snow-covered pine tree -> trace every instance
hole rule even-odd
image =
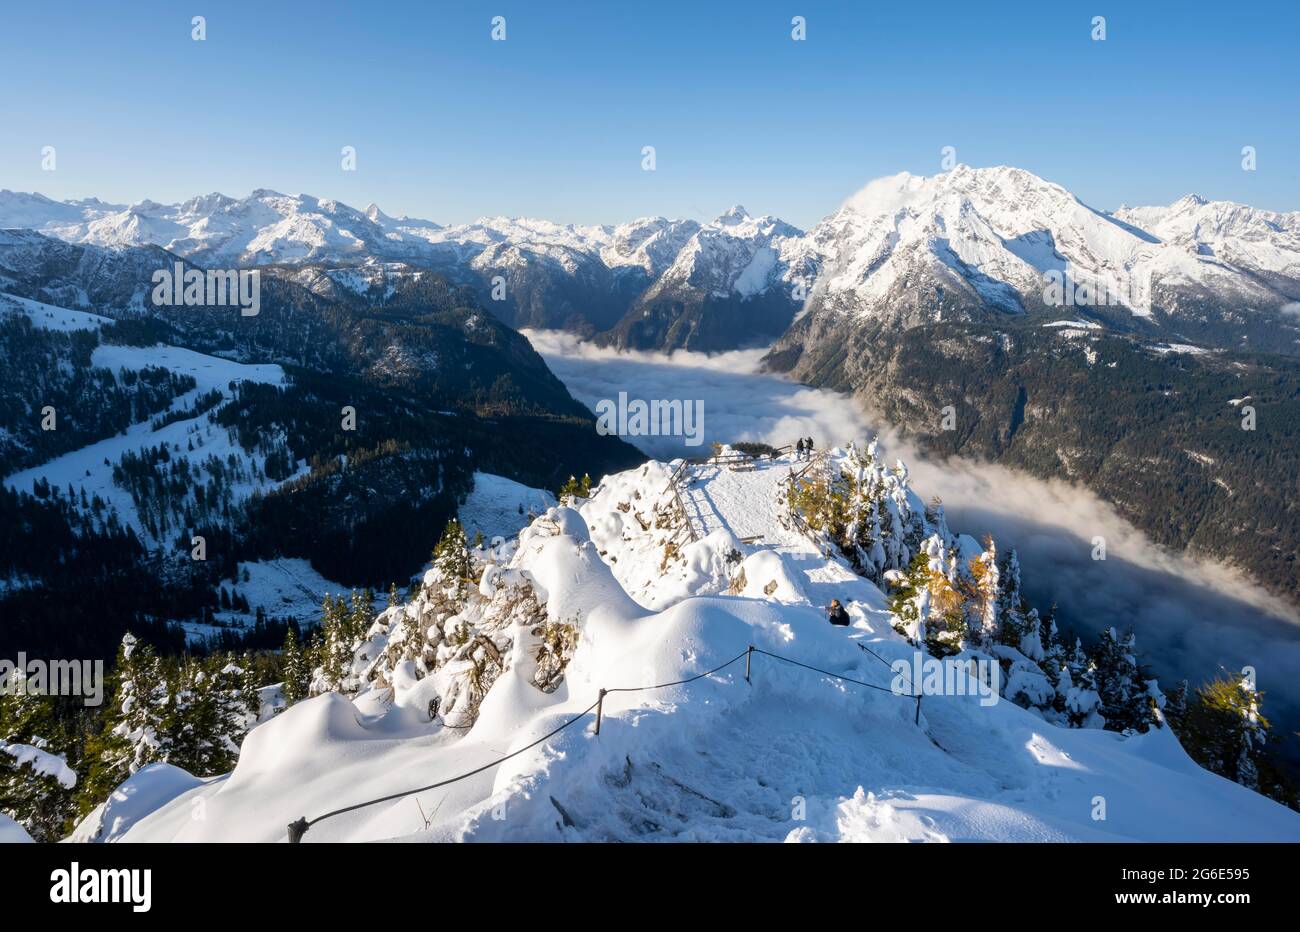
[[[995,643],[1000,642],[1000,624],[1003,611],[1000,572],[997,561],[996,543],[989,535],[985,540],[984,552],[969,562],[969,579],[962,579],[962,588],[966,590],[968,623],[972,638],[977,647],[986,650]]]
[[[1038,661],[1044,659],[1037,615],[1035,611],[1031,620],[1030,611],[1023,593],[1018,552],[1013,548],[1008,555],[1005,567],[1000,576],[1002,588],[997,640],[1001,643],[1015,648],[1029,658]]]
[[[1038,629],[1044,656],[1040,664],[1049,680],[1054,686],[1058,685],[1062,670],[1066,665],[1067,653],[1060,634],[1056,619],[1057,607],[1054,602],[1050,607],[1046,616],[1039,621]]]
[[[1107,722],[1100,712],[1101,700],[1096,688],[1096,669],[1084,649],[1080,640],[1076,638],[1074,649],[1068,653],[1057,687],[1068,722],[1073,727],[1103,728]]]
[[[224,761],[219,749],[213,756],[213,765],[220,772],[233,768],[243,741],[251,725],[256,719],[256,713],[250,714],[250,702],[245,690],[248,672],[228,654],[213,654],[206,662],[205,671],[217,709],[216,732],[216,742],[219,748],[225,748]],[[257,700],[257,692],[253,689],[253,700]]]
[[[1166,701],[1163,713],[1166,722],[1176,735],[1182,738],[1186,726],[1185,722],[1188,706],[1189,683],[1185,678],[1166,694]]]
[[[469,587],[475,582],[472,561],[463,528],[455,517],[448,521],[434,550],[433,565],[440,575],[443,586],[451,587],[453,591],[449,595],[454,601],[464,603]],[[584,476],[588,483],[589,493],[589,478]]]
[[[261,714],[262,709],[260,685],[261,681],[254,658],[249,652],[244,652],[239,659],[239,665],[241,669],[240,690],[240,698],[245,719],[245,731],[255,726]]]
[[[1102,632],[1092,657],[1096,687],[1100,700],[1100,710],[1109,729],[1127,733],[1146,731],[1156,721],[1152,708],[1152,697],[1139,671],[1134,650],[1135,639],[1131,633],[1121,639],[1112,626]]]
[[[290,623],[286,630],[285,640],[281,652],[283,676],[281,688],[286,707],[294,704],[307,696],[309,692],[311,676],[311,665],[305,648],[299,640],[296,625]]]
[[[128,632],[124,637],[118,656],[118,691],[115,704],[116,712],[112,726],[114,734],[125,742],[126,757],[123,763],[129,776],[147,764],[163,759],[165,753],[162,738],[168,703],[168,687],[161,663],[150,645],[140,643]]]
[[[950,656],[965,649],[967,636],[964,597],[953,580],[955,565],[945,552],[943,544],[938,535],[933,535],[924,542],[920,551],[913,559],[905,575],[893,591],[890,608],[903,622],[902,633],[918,646],[923,646],[936,657]]]
[[[77,776],[67,762],[70,745],[65,731],[56,716],[53,697],[31,693],[18,670],[14,670],[12,679],[0,693],[0,811],[22,825],[35,841],[55,842],[66,835],[76,816],[74,792]]]
[[[320,665],[312,682],[310,691],[313,696],[323,692],[340,691],[351,661],[353,641],[350,637],[347,608],[343,598],[327,594],[323,601],[319,630],[320,642]]]
[[[211,674],[208,662],[186,656],[169,679],[169,702],[161,733],[164,759],[198,776],[214,775],[229,770],[232,759],[226,740],[227,723],[223,720],[229,711],[222,688]]]

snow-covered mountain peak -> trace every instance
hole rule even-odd
[[[728,226],[737,224],[749,220],[750,216],[747,210],[741,205],[735,205],[715,219],[714,224],[721,226]]]
[[[849,313],[920,322],[948,312],[973,313],[987,308],[1016,314],[1045,303],[1045,283],[1051,278],[1086,284],[1138,315],[1149,316],[1153,297],[1161,287],[1227,295],[1262,306],[1281,305],[1286,297],[1258,279],[1260,270],[1293,275],[1300,271],[1300,215],[1277,215],[1190,195],[1167,207],[1121,209],[1110,215],[1090,207],[1061,186],[1009,165],[978,169],[961,164],[950,171],[927,177],[904,172],[871,181],[808,235],[824,266],[815,303]]]

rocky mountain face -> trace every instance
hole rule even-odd
[[[156,245],[208,266],[331,265],[374,275],[373,266],[397,263],[434,271],[474,289],[486,307],[512,327],[565,328],[617,348],[722,350],[771,342],[799,315],[846,314],[909,326],[940,320],[980,320],[1078,307],[1114,329],[1229,348],[1300,354],[1300,218],[1190,195],[1167,207],[1120,208],[1111,214],[1085,205],[1064,188],[1018,168],[958,168],[932,177],[903,174],[874,180],[807,233],[771,217],[753,217],[739,206],[708,222],[650,217],[618,225],[562,225],[537,219],[494,217],[454,226],[386,214],[373,204],[360,211],[338,201],[259,189],[241,200],[214,193],[175,205],[53,201],[39,195],[0,191],[0,226],[35,229],[68,242],[101,245]]]

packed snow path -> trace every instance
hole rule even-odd
[[[793,582],[793,589],[776,593],[781,600],[798,602],[825,609],[835,597],[848,606],[853,618],[864,618],[873,613],[884,616],[884,600],[878,589],[856,574],[841,558],[825,556],[804,533],[784,519],[780,499],[783,484],[810,464],[790,454],[773,459],[752,460],[745,469],[733,469],[727,464],[709,463],[686,466],[677,483],[686,512],[700,541],[719,531],[735,541],[742,554],[769,553],[781,563],[780,575]],[[651,607],[663,607],[665,600],[652,597],[646,604]]]

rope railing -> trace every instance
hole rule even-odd
[[[479,774],[536,747],[595,712],[594,735],[599,736],[603,715],[603,703],[606,696],[613,693],[627,693],[662,689],[689,684],[713,675],[744,659],[745,663],[744,681],[751,684],[752,660],[754,654],[761,654],[791,665],[852,684],[917,700],[915,724],[919,725],[921,695],[907,696],[888,688],[829,671],[749,645],[746,650],[717,667],[689,677],[665,683],[635,687],[600,688],[596,701],[540,738],[519,749],[464,773],[427,785],[365,801],[331,811],[311,819],[300,818],[287,826],[288,841],[293,844],[300,843],[308,830],[321,821],[384,802],[388,802],[447,786]],[[859,644],[861,648],[886,663],[883,658]]]

